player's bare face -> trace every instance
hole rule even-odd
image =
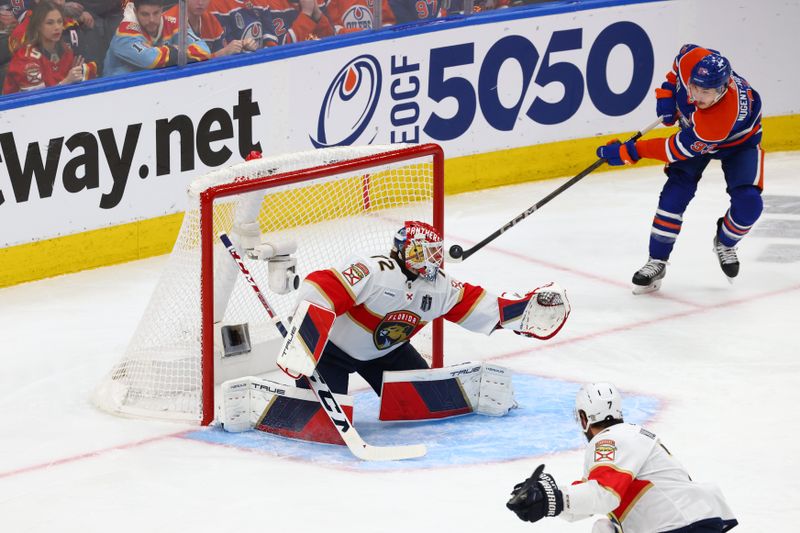
[[[157,37],[162,15],[162,7],[151,5],[141,5],[136,11],[137,20],[139,24],[146,33],[152,37]]]
[[[187,0],[186,4],[188,13],[192,16],[196,17],[200,16],[205,12],[208,7],[210,0]]]
[[[59,41],[63,32],[63,18],[61,14],[58,10],[53,10],[46,15],[39,28],[39,33],[40,39],[44,45],[51,45]]]
[[[720,90],[713,88],[703,88],[689,82],[689,89],[693,100],[696,107],[700,109],[707,109],[717,102],[721,95]]]

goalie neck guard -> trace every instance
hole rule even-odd
[[[397,253],[399,259],[409,271],[420,276],[429,281],[434,281],[443,261],[443,239],[437,230],[429,224],[418,221],[406,221],[394,236],[393,250]]]

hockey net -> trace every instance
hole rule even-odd
[[[296,242],[297,273],[301,279],[311,272],[339,264],[354,252],[388,256],[394,234],[406,219],[424,220],[443,231],[443,155],[437,144],[397,148],[405,145],[331,148],[253,160],[207,174],[191,183],[187,208],[178,238],[162,275],[122,360],[116,364],[94,393],[93,402],[101,408],[115,414],[209,424],[214,418],[214,387],[226,379],[274,371],[280,335],[216,235],[224,230],[237,242],[236,228],[255,221],[262,235],[271,242]],[[277,294],[269,290],[267,262],[244,259],[247,266],[279,317],[285,321],[296,305],[296,292]],[[414,345],[434,366],[442,366],[440,319],[413,339]],[[249,349],[239,354],[228,354],[221,331],[225,325],[244,325]]]

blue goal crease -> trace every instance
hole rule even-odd
[[[355,425],[366,442],[378,446],[409,444],[425,444],[428,449],[427,455],[417,459],[387,462],[364,462],[354,457],[345,446],[321,444],[294,440],[256,431],[229,433],[217,427],[206,428],[186,434],[185,438],[265,453],[280,458],[289,458],[323,466],[356,470],[410,470],[511,461],[579,449],[586,445],[573,416],[574,397],[581,384],[526,374],[515,374],[513,379],[516,399],[520,406],[503,417],[472,415],[442,420],[418,422],[382,422],[378,420],[379,399],[371,390],[355,394]],[[626,422],[642,424],[652,419],[661,407],[658,398],[641,395],[626,394],[623,398],[623,408]]]

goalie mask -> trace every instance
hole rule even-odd
[[[576,397],[574,413],[576,420],[581,428],[582,432],[586,433],[590,425],[610,419],[622,420],[622,399],[616,387],[610,383],[590,383],[582,386],[578,392]],[[586,415],[586,424],[581,420],[580,411]]]
[[[393,249],[397,254],[399,259],[409,271],[420,276],[429,281],[434,281],[443,261],[443,239],[437,230],[427,223],[416,221],[406,221],[403,227],[399,229],[395,236]]]

